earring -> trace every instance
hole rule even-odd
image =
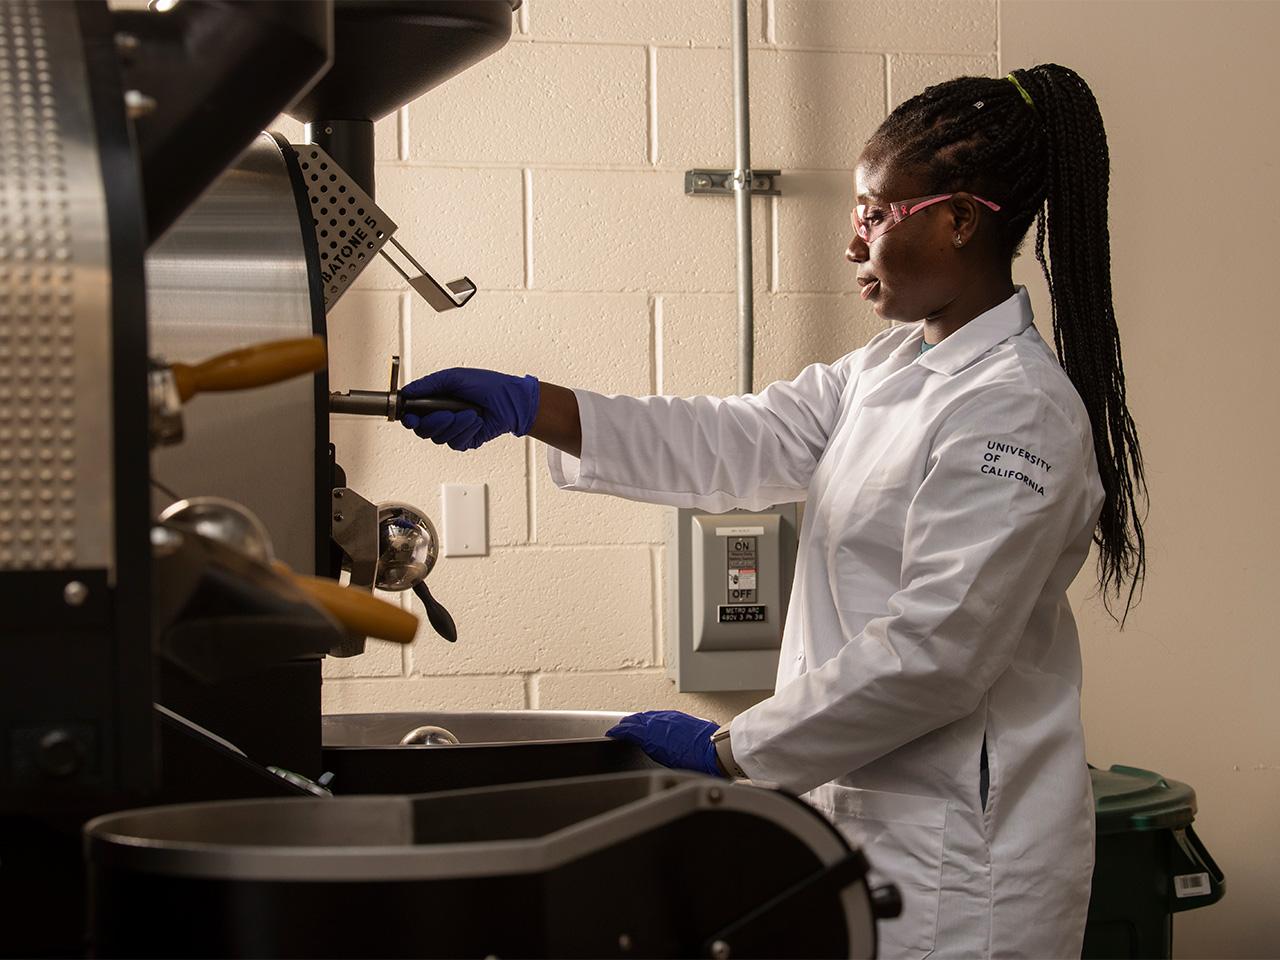
[[[953,242],[954,246],[958,248],[962,246],[963,242],[962,238],[958,233],[954,237]]]

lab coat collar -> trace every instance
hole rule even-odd
[[[1010,298],[976,317],[919,357],[916,362],[924,368],[950,376],[960,371],[998,344],[1024,331],[1034,321],[1029,297],[1024,286],[1018,286]],[[923,323],[919,323],[917,330],[900,349],[912,348],[918,352],[923,338]]]

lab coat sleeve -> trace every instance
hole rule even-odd
[[[856,352],[833,365],[817,364],[806,367],[794,381],[774,383],[757,394],[721,398],[706,396],[692,398],[604,396],[586,390],[576,390],[583,436],[580,459],[550,448],[548,462],[553,481],[563,489],[610,494],[635,500],[716,511],[738,508],[761,509],[773,504],[801,500],[839,414],[841,398]]]
[[[836,656],[803,674],[731,722],[734,758],[752,779],[772,781],[799,794],[854,770],[927,733],[973,712],[999,675],[1009,666],[1037,600],[1067,547],[1092,528],[1102,499],[1087,422],[1071,418],[1042,393],[1017,385],[992,385],[948,417],[931,444],[926,476],[908,507],[899,588],[888,600],[887,612],[847,639]],[[840,608],[842,588],[838,566],[830,574],[835,603]],[[1016,450],[1043,459],[1038,466]]]

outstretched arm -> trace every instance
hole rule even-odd
[[[574,457],[581,456],[582,434],[580,415],[577,398],[573,391],[564,387],[540,381],[540,404],[530,432],[531,436]]]

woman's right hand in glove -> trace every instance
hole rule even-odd
[[[478,368],[448,368],[415,380],[401,389],[401,396],[407,399],[434,397],[460,400],[475,405],[479,410],[457,412],[437,411],[421,416],[407,412],[402,419],[403,425],[419,436],[460,451],[473,449],[494,438],[507,433],[522,437],[531,431],[540,407],[540,383],[534,376],[517,377]]]

